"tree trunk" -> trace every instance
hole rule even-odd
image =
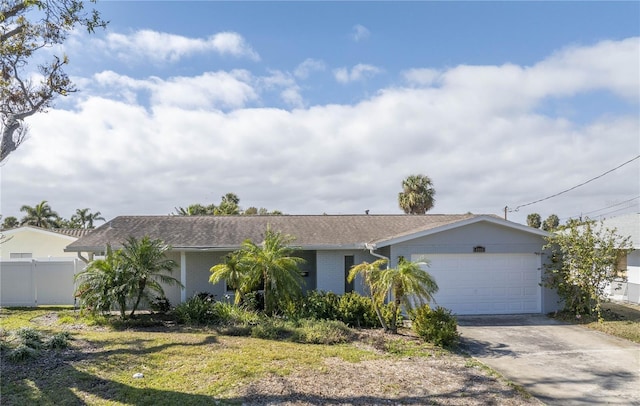
[[[16,150],[20,142],[20,139],[16,142],[13,137],[14,133],[20,129],[21,125],[20,121],[16,119],[13,115],[8,115],[8,116],[3,124],[2,133],[2,139],[0,145],[0,163],[4,161],[9,155],[11,153]]]

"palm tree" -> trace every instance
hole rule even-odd
[[[428,303],[433,299],[433,295],[439,290],[436,282],[430,274],[420,267],[425,262],[410,262],[401,257],[396,268],[389,268],[380,272],[379,277],[375,283],[380,292],[389,292],[393,297],[392,306],[392,314],[389,328],[391,332],[397,333],[397,316],[400,306],[404,305],[407,310],[411,310],[415,304],[422,305]]]
[[[252,288],[249,284],[249,279],[246,270],[242,269],[239,252],[235,252],[226,256],[224,263],[218,264],[210,268],[211,275],[209,279],[209,283],[216,284],[223,280],[225,280],[228,286],[233,288],[235,292],[234,304],[239,305],[242,299],[242,295]]]
[[[89,208],[85,208],[83,209],[76,209],[76,214],[72,215],[71,219],[71,223],[74,224],[76,223],[80,225],[81,228],[88,229],[94,229],[94,221],[101,220],[106,221],[99,211],[95,213],[91,213]]]
[[[98,259],[90,262],[86,269],[75,276],[73,280],[80,283],[74,295],[80,299],[82,308],[89,310],[93,314],[100,312],[105,313],[110,311],[114,306],[118,308],[121,318],[124,319],[126,315],[126,310],[128,293],[128,287],[126,282],[129,278],[123,265],[121,251],[112,251],[111,246],[107,246],[107,252],[104,259]]]
[[[161,283],[182,286],[179,280],[167,274],[172,272],[177,265],[175,261],[166,258],[166,252],[171,248],[158,239],[152,240],[148,235],[139,240],[134,237],[129,237],[123,245],[122,254],[123,266],[131,277],[126,281],[127,289],[134,299],[133,306],[129,316],[132,317],[137,309],[143,297],[147,297],[150,290],[161,296],[165,295]]]
[[[256,284],[262,281],[264,292],[264,306],[266,315],[272,315],[278,308],[278,304],[287,304],[302,293],[302,279],[298,264],[302,264],[305,260],[292,254],[296,251],[288,246],[294,241],[293,237],[272,230],[267,228],[263,243],[258,245],[249,240],[244,241],[239,254],[240,266],[246,269],[248,284]]]
[[[20,209],[21,212],[25,212],[26,214],[22,219],[20,223],[22,225],[31,225],[44,228],[56,228],[58,225],[59,216],[54,210],[53,212],[48,202],[45,200],[33,207],[24,204]]]
[[[221,197],[221,202],[219,206],[215,208],[214,215],[236,215],[240,214],[239,202],[240,200],[238,196],[233,193],[228,193]]]
[[[402,183],[403,191],[398,194],[398,202],[401,209],[407,214],[424,214],[434,206],[435,202],[435,191],[431,179],[425,175],[409,175]]]
[[[386,266],[388,262],[387,259],[379,259],[371,263],[365,261],[360,264],[353,266],[350,270],[347,279],[349,283],[353,282],[357,275],[361,275],[364,283],[369,290],[369,294],[372,300],[372,305],[381,325],[385,331],[389,330],[387,323],[382,314],[381,307],[385,301],[386,291],[380,289],[381,285],[379,281],[381,274],[381,269]]]

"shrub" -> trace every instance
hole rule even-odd
[[[284,321],[275,319],[265,319],[265,320],[251,329],[251,337],[255,338],[268,339],[274,340],[275,339],[283,339],[291,336],[293,333],[291,326],[286,324]]]
[[[338,304],[340,300],[339,296],[332,292],[327,292],[314,290],[307,293],[307,295],[302,299],[303,318],[311,318],[319,320],[323,319],[326,320],[335,320],[339,319]]]
[[[340,321],[330,320],[319,320],[307,319],[300,321],[298,326],[294,329],[292,339],[297,342],[311,344],[324,344],[328,345],[348,342],[352,339],[354,334],[347,325]]]
[[[264,297],[262,293],[257,291],[253,291],[255,292],[250,292],[243,295],[241,303],[242,307],[248,310],[255,311],[264,311]]]
[[[206,324],[214,322],[216,318],[214,307],[214,302],[212,297],[201,294],[196,294],[185,302],[178,305],[174,310],[175,317],[179,323],[190,324]]]
[[[375,311],[373,309],[371,299],[360,295],[354,292],[349,292],[341,296],[338,303],[339,320],[352,327],[364,328],[377,327],[379,324]]]
[[[20,339],[21,343],[31,348],[36,349],[40,349],[42,345],[42,337],[39,331],[32,328],[21,328],[14,333]]]
[[[216,302],[213,306],[213,317],[212,322],[221,325],[254,325],[258,323],[261,317],[255,312],[229,303],[221,302]]]
[[[23,343],[22,343],[8,353],[8,357],[11,361],[15,362],[24,361],[28,359],[36,358],[40,352],[34,348]]]
[[[457,319],[452,315],[450,310],[438,306],[434,311],[428,305],[424,305],[413,310],[412,315],[412,328],[420,337],[426,341],[442,347],[450,347],[456,344],[459,338],[457,327]]]
[[[71,336],[69,332],[65,331],[66,332],[61,332],[54,335],[49,338],[46,343],[46,347],[52,349],[64,349],[68,347]]]
[[[164,314],[169,312],[171,309],[171,304],[167,297],[156,297],[150,301],[149,305],[151,310],[155,312]]]

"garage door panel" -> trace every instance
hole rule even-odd
[[[429,265],[426,269],[435,279],[440,289],[435,295],[436,304],[451,309],[454,314],[490,314],[541,313],[541,298],[539,258],[534,254],[434,254],[412,256],[412,260],[422,257],[429,259]]]

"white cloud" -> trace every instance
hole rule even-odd
[[[396,201],[402,179],[412,173],[426,173],[433,179],[437,193],[434,213],[501,213],[505,205],[514,207],[566,189],[597,175],[637,155],[640,118],[637,114],[616,114],[603,106],[602,112],[574,122],[570,116],[548,116],[537,109],[547,98],[569,98],[598,89],[615,93],[635,107],[639,103],[637,91],[638,77],[637,38],[565,49],[529,67],[514,65],[490,66],[459,66],[435,72],[418,68],[404,73],[411,86],[381,89],[375,96],[354,104],[329,104],[291,110],[244,107],[267,88],[277,92],[294,105],[302,100],[293,75],[275,70],[265,77],[256,77],[245,71],[212,72],[193,77],[135,79],[109,71],[96,76],[97,84],[149,94],[149,107],[129,98],[85,97],[73,111],[56,109],[30,118],[31,137],[2,167],[3,215],[19,215],[19,206],[47,199],[61,215],[69,217],[77,207],[89,207],[109,217],[125,214],[168,214],[176,205],[217,202],[226,191],[240,195],[242,205],[278,209],[290,214],[353,213],[400,213]],[[544,217],[556,212],[562,219],[640,195],[640,165],[637,161],[581,189],[510,214],[511,219],[524,221],[529,212],[538,212]],[[345,69],[346,81],[355,80],[361,73]]]
[[[297,66],[294,72],[295,76],[301,79],[307,79],[312,72],[317,71],[325,71],[326,67],[325,63],[321,60],[314,59],[308,58]]]
[[[185,57],[200,53],[214,52],[223,55],[230,55],[236,57],[245,57],[256,61],[260,59],[258,53],[254,51],[241,35],[233,32],[221,32],[206,38],[190,38],[184,36],[148,30],[140,30],[128,35],[117,33],[109,33],[106,37],[106,47],[116,53],[119,58],[126,60],[149,60],[157,62],[170,62],[174,63]]]
[[[365,26],[358,24],[352,28],[351,38],[356,42],[358,42],[369,38],[371,33],[370,32]]]
[[[367,79],[372,77],[382,72],[382,69],[376,67],[371,65],[363,64],[357,64],[349,70],[349,69],[345,67],[339,68],[334,70],[334,76],[337,81],[344,84],[355,81],[359,81]]]

